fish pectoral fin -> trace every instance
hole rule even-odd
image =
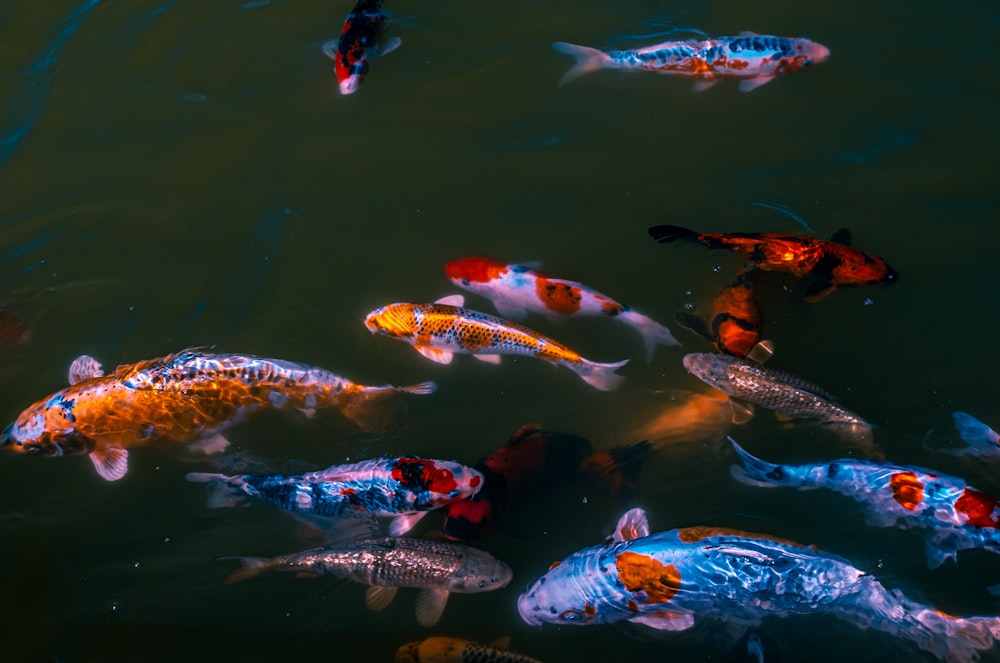
[[[326,42],[322,46],[322,51],[329,59],[336,60],[337,55],[337,51],[339,40],[331,40]]]
[[[773,80],[774,75],[762,75],[740,81],[739,86],[738,85],[740,92],[749,92]]]
[[[658,630],[681,631],[691,628],[694,624],[694,617],[689,613],[685,612],[665,611],[645,614],[633,618],[627,621],[644,625]]]
[[[98,474],[107,481],[116,481],[124,477],[128,470],[128,450],[117,448],[106,448],[92,452],[88,455]]]
[[[688,312],[675,312],[675,321],[681,326],[710,341],[714,340],[711,332],[705,320]]]
[[[766,340],[760,340],[748,351],[746,358],[759,364],[764,364],[773,356],[775,349],[774,341]]]
[[[806,301],[813,303],[820,301],[836,289],[836,284],[826,280],[815,280],[807,288],[805,296]]]
[[[694,83],[693,88],[695,92],[702,92],[707,90],[715,85],[718,81],[715,79],[711,79],[707,80],[700,80]]]
[[[395,537],[402,536],[411,530],[428,512],[422,512],[394,517],[389,526],[389,535]]]
[[[494,640],[489,645],[497,649],[501,649],[506,650],[510,648],[511,636],[501,636]]]
[[[734,424],[744,424],[754,417],[754,405],[731,399],[729,401],[732,412],[732,420]]]
[[[188,445],[188,449],[191,451],[208,455],[220,453],[226,449],[230,443],[223,435],[217,433],[203,438]]]
[[[427,627],[433,626],[440,620],[446,605],[449,595],[447,591],[441,589],[425,588],[418,593],[416,601],[416,615],[418,623],[422,626]]]
[[[397,592],[398,588],[393,586],[370,586],[365,593],[365,601],[368,608],[373,611],[379,611],[385,609],[393,600]]]
[[[435,300],[434,304],[441,304],[451,306],[460,307],[464,307],[464,296],[460,294],[453,294]]]
[[[496,365],[501,363],[501,355],[497,354],[474,354],[473,356],[478,360],[485,363],[492,364]]]
[[[397,49],[401,45],[402,41],[400,37],[393,37],[387,40],[386,40],[379,50],[379,57],[383,56]]]
[[[500,315],[506,318],[516,320],[520,320],[526,317],[527,313],[527,309],[521,306],[502,300],[496,300],[493,302],[495,308]]]
[[[72,362],[68,371],[68,379],[70,386],[85,380],[97,377],[102,377],[104,374],[100,362],[88,355],[81,355]]]
[[[418,353],[435,362],[445,365],[450,364],[453,358],[453,353],[442,349],[421,345],[415,345],[414,347]]]

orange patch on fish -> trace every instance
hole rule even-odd
[[[536,295],[549,310],[564,315],[571,315],[580,309],[582,295],[580,289],[569,285],[538,276],[536,280]]]
[[[969,524],[979,527],[988,528],[1000,528],[1000,523],[997,518],[996,509],[999,503],[986,495],[976,490],[965,488],[962,494],[956,501],[954,506],[956,511],[965,515]]]
[[[911,472],[900,472],[891,475],[889,484],[893,495],[893,499],[907,510],[914,511],[924,498],[923,490],[924,484],[917,479],[915,473]]]
[[[693,543],[708,538],[719,536],[727,536],[744,538],[748,537],[770,541],[781,544],[800,548],[815,549],[814,546],[807,546],[802,543],[765,534],[751,533],[730,528],[706,526],[696,526],[677,529],[678,537],[683,543]]]
[[[616,565],[618,576],[627,590],[633,593],[643,592],[647,596],[645,603],[664,603],[670,601],[681,587],[681,573],[673,564],[664,564],[651,557],[628,551],[624,551],[616,556]]]

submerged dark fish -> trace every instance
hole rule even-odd
[[[787,273],[811,281],[805,297],[810,301],[819,301],[838,287],[893,284],[898,280],[898,273],[882,259],[852,247],[849,230],[839,230],[829,241],[813,237],[770,232],[717,234],[700,232],[676,226],[660,225],[649,228],[648,233],[659,242],[666,243],[681,239],[716,249],[726,249],[743,255],[751,265],[763,270]]]
[[[510,638],[503,638],[489,645],[485,645],[460,638],[438,636],[405,644],[398,648],[395,657],[395,663],[541,663],[535,659],[507,650]]]
[[[111,375],[104,376],[99,363],[87,355],[74,360],[69,372],[70,386],[41,399],[22,412],[1,434],[0,447],[19,455],[54,456],[88,454],[100,476],[110,482],[122,478],[128,471],[128,448],[159,442],[187,443],[198,442],[207,454],[223,450],[229,443],[219,432],[259,410],[293,407],[311,415],[317,408],[335,408],[365,429],[378,401],[394,393],[429,394],[436,389],[432,382],[403,387],[361,385],[314,366],[247,355],[215,354],[187,350],[164,357],[117,367]]]
[[[484,477],[483,488],[469,499],[452,503],[447,509],[443,532],[449,539],[469,542],[477,538],[496,523],[512,506],[530,496],[564,484],[583,475],[596,478],[614,494],[630,486],[638,473],[642,458],[652,449],[646,441],[604,450],[595,449],[588,440],[572,435],[542,430],[537,424],[528,424],[517,431],[504,446],[479,460],[474,466]]]
[[[226,582],[234,582],[255,576],[269,570],[286,571],[316,576],[327,575],[367,585],[366,602],[371,610],[380,610],[389,605],[400,587],[419,588],[416,612],[418,622],[423,626],[431,626],[439,622],[450,593],[478,593],[504,588],[512,578],[511,568],[484,551],[458,544],[418,539],[389,537],[364,541],[350,547],[324,547],[272,558],[240,557],[219,558],[239,560],[244,567],[227,576]]]

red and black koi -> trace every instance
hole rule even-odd
[[[806,294],[807,301],[819,301],[839,286],[888,285],[898,281],[898,273],[881,258],[852,247],[850,232],[846,229],[838,230],[829,241],[813,237],[772,232],[716,234],[703,233],[672,225],[659,225],[649,228],[648,233],[662,244],[681,239],[701,244],[714,249],[727,249],[743,255],[751,266],[764,270],[787,273],[799,278],[808,278],[811,282]]]
[[[759,303],[754,294],[755,288],[747,270],[742,270],[730,285],[722,289],[712,302],[711,316],[708,322],[699,317],[687,312],[679,312],[674,316],[678,323],[712,342],[720,352],[738,357],[746,357],[759,343],[763,321],[763,314]]]
[[[347,17],[338,40],[327,42],[323,47],[323,53],[335,61],[335,71],[340,91],[344,95],[355,93],[368,72],[371,63],[376,57],[386,54],[399,47],[401,39],[396,37],[386,40],[382,39],[387,15],[382,10],[382,0],[359,0]]]
[[[587,439],[568,434],[546,431],[536,424],[528,424],[519,429],[504,446],[479,460],[472,468],[483,474],[483,485],[479,492],[468,499],[450,504],[447,509],[444,533],[449,539],[466,542],[474,540],[496,523],[518,497],[540,493],[546,489],[585,476],[599,480],[614,496],[630,490],[638,473],[642,458],[653,449],[646,441],[605,450],[595,449]]]

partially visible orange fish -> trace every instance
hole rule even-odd
[[[711,316],[708,322],[699,317],[686,312],[678,312],[675,317],[678,323],[714,343],[715,347],[721,352],[739,357],[746,357],[757,344],[760,338],[763,321],[762,309],[754,294],[754,285],[747,271],[742,269],[730,285],[722,289],[712,302]]]
[[[465,299],[460,295],[452,295],[431,304],[391,303],[371,312],[366,316],[365,324],[369,331],[401,340],[413,346],[419,353],[435,362],[446,364],[451,363],[454,353],[470,354],[487,363],[499,363],[501,356],[507,354],[532,356],[569,369],[595,388],[606,391],[616,388],[624,378],[614,372],[629,360],[612,363],[600,363],[589,360],[562,344],[524,326],[490,315],[461,307]]]
[[[779,271],[811,280],[805,298],[810,301],[819,301],[839,286],[888,285],[898,281],[898,273],[882,259],[852,247],[850,232],[841,228],[829,241],[813,237],[771,232],[715,234],[698,232],[677,226],[660,225],[649,228],[648,232],[657,242],[668,243],[680,239],[701,244],[714,249],[727,249],[743,255],[751,265],[767,271]]]
[[[30,332],[18,318],[8,308],[0,307],[0,347],[25,341],[30,337]]]
[[[173,355],[117,367],[111,375],[105,376],[98,361],[83,355],[73,362],[68,375],[71,385],[29,406],[0,436],[0,447],[19,455],[59,456],[88,454],[100,476],[109,481],[121,479],[128,471],[128,448],[160,441],[179,443],[198,442],[206,454],[223,450],[229,443],[219,432],[258,410],[294,407],[310,415],[318,408],[334,407],[364,427],[371,401],[392,393],[429,394],[435,390],[434,382],[402,387],[389,385],[369,386],[357,384],[320,368],[281,360],[242,355],[214,354],[188,350]]]
[[[628,435],[649,440],[655,447],[718,438],[732,424],[733,414],[729,398],[724,392],[713,390],[709,393],[689,392],[668,395],[668,404],[651,420]]]

